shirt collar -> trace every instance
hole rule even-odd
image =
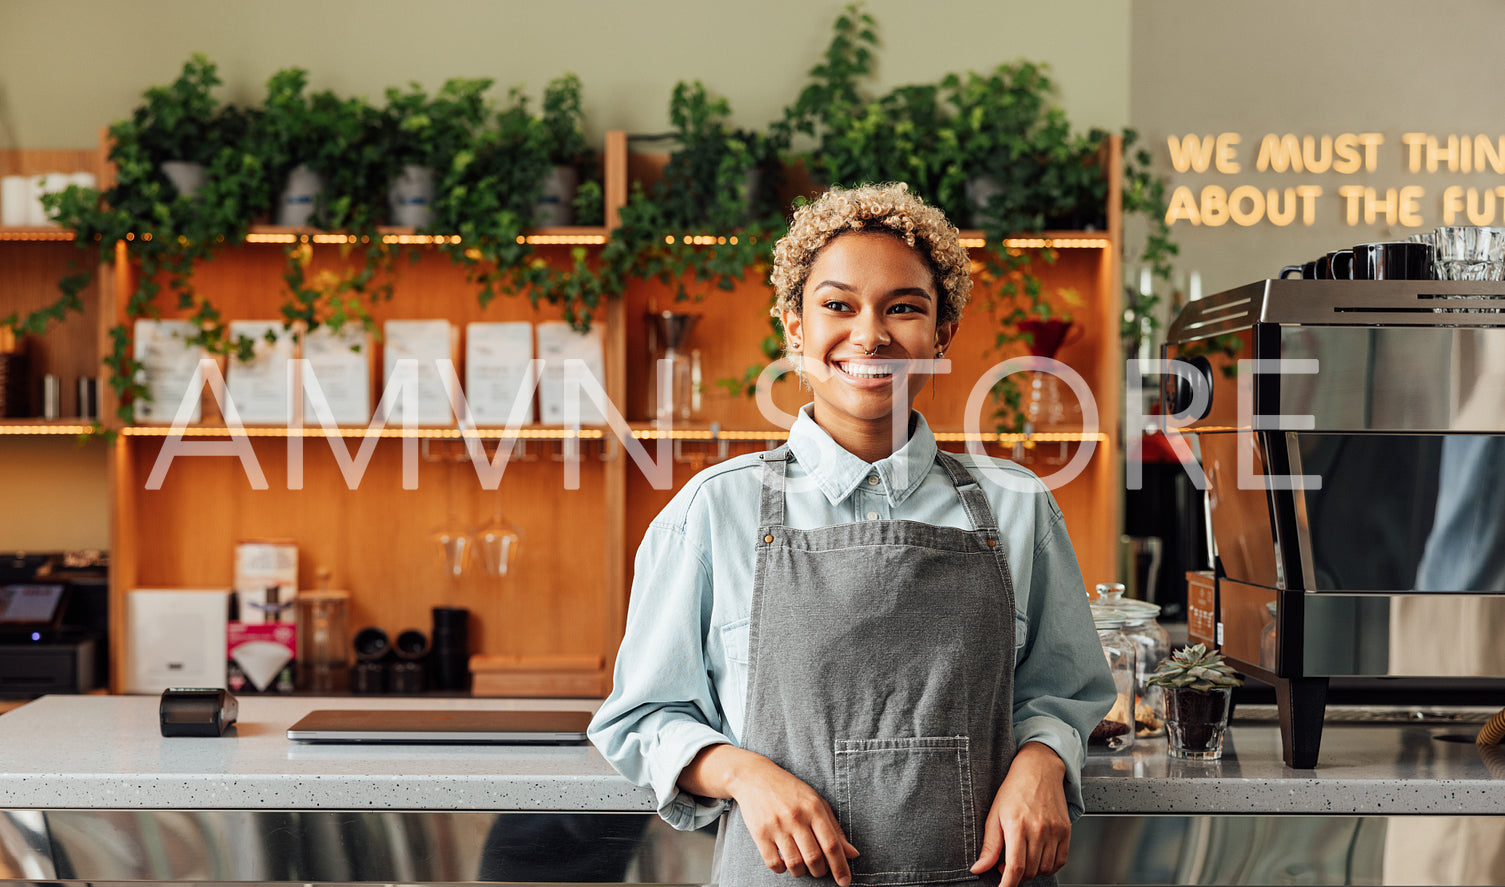
[[[875,463],[868,463],[841,447],[811,417],[812,403],[801,408],[789,435],[788,444],[793,455],[832,504],[838,504],[847,498],[874,472],[879,476],[891,507],[898,507],[919,487],[935,462],[937,450],[936,440],[923,416],[914,410],[910,413],[913,429],[908,441],[895,453]]]

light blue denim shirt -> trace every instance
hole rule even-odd
[[[613,690],[592,721],[589,737],[613,766],[633,783],[652,787],[660,815],[677,829],[700,828],[717,818],[727,802],[696,797],[677,788],[678,775],[702,748],[719,743],[737,744],[742,733],[762,463],[753,453],[711,467],[694,476],[652,522],[637,552],[626,630],[616,663]],[[1093,625],[1082,580],[1058,505],[1036,477],[1013,463],[988,458],[986,471],[973,456],[957,455],[982,486],[996,517],[1011,569],[1016,594],[1014,720],[1017,744],[1038,741],[1055,750],[1066,764],[1068,805],[1073,819],[1082,813],[1080,780],[1085,738],[1111,707],[1116,693]],[[810,418],[807,405],[790,431],[789,444],[795,458],[788,470],[786,525],[799,530],[863,521],[900,519],[973,530],[953,485],[935,458],[937,443],[925,420],[916,414],[911,439],[895,454],[871,465],[843,449]]]

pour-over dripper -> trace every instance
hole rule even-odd
[[[1032,437],[1038,433],[1068,432],[1081,429],[1081,407],[1075,398],[1067,393],[1065,383],[1053,373],[1037,371],[1028,374],[1021,407],[1024,416],[1026,433]],[[1026,346],[1031,356],[1054,359],[1061,348],[1081,337],[1083,328],[1068,319],[1031,317],[1018,322],[1018,329],[1030,337]],[[1063,464],[1067,458],[1068,444],[1064,439],[1045,449],[1036,450],[1035,458],[1048,464]],[[1021,443],[1015,448],[1016,458],[1021,458],[1025,449],[1034,445]]]
[[[697,314],[662,311],[649,313],[645,318],[649,325],[650,353],[653,357],[648,376],[650,411],[656,419],[690,419],[699,410],[699,352],[686,352],[686,342],[701,316]],[[670,360],[670,387],[667,401],[660,394],[658,370],[660,360]]]
[[[681,313],[664,310],[660,312],[651,313],[646,316],[656,340],[656,347],[661,348],[666,352],[675,352],[682,348],[700,318],[699,314]]]

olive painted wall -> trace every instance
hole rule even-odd
[[[657,132],[667,128],[667,104],[675,81],[698,78],[730,100],[739,124],[762,125],[793,99],[825,45],[842,0],[753,0],[749,2],[662,0],[532,0],[435,0],[423,3],[371,0],[354,3],[281,0],[236,3],[195,0],[3,0],[0,4],[0,147],[68,147],[94,145],[100,127],[129,113],[144,87],[171,81],[192,51],[206,52],[219,66],[230,100],[259,101],[271,72],[295,64],[311,71],[311,86],[378,99],[385,88],[416,81],[432,89],[449,76],[492,77],[502,89],[522,83],[535,97],[547,80],[571,69],[582,77],[591,129]],[[981,70],[1021,58],[1049,62],[1062,87],[1062,101],[1076,125],[1118,128],[1128,122],[1129,0],[943,0],[933,3],[869,0],[883,40],[878,87],[933,80],[948,71]]]

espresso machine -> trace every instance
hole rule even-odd
[[[1337,679],[1383,689],[1433,685],[1478,690],[1478,704],[1499,705],[1500,678],[1505,677],[1505,419],[1505,283],[1419,280],[1376,281],[1271,279],[1222,292],[1186,305],[1168,330],[1161,378],[1166,430],[1182,432],[1188,472],[1204,475],[1214,570],[1188,579],[1188,625],[1190,637],[1218,647],[1239,670],[1275,687],[1286,764],[1299,768],[1316,767],[1330,682]]]

